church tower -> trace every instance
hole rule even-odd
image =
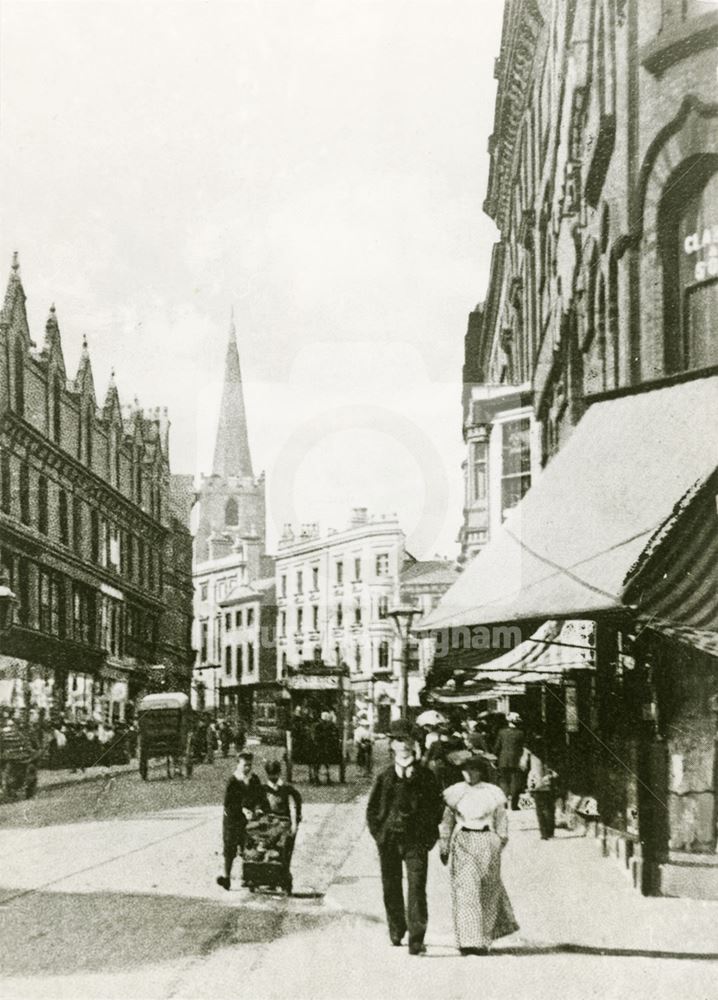
[[[245,581],[249,582],[260,575],[260,560],[265,552],[265,485],[263,472],[256,480],[253,474],[241,373],[234,321],[232,316],[225,365],[224,381],[212,470],[212,475],[202,477],[199,493],[199,522],[195,542],[195,559],[197,564],[244,552],[246,565]]]

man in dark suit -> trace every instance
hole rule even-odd
[[[400,946],[407,929],[409,934],[409,954],[420,955],[425,951],[424,940],[428,919],[426,888],[429,852],[438,840],[438,828],[443,812],[443,804],[438,783],[431,771],[418,760],[415,734],[407,724],[398,722],[391,725],[390,743],[395,762],[377,775],[370,795],[367,808],[367,825],[377,845],[380,861],[384,901],[390,938],[393,945]],[[408,888],[407,903],[405,908],[402,880],[404,866],[406,870]]]
[[[524,776],[520,766],[525,744],[525,735],[521,725],[521,720],[517,713],[509,713],[507,717],[507,725],[498,732],[494,752],[497,757],[497,766],[499,773],[499,783],[505,795],[510,801],[512,810],[517,810],[520,796],[524,783]]]

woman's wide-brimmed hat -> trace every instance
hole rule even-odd
[[[462,762],[460,766],[462,770],[467,771],[475,770],[480,771],[484,771],[488,767],[493,767],[497,759],[495,755],[488,753],[479,751],[475,751],[472,755]]]

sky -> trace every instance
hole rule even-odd
[[[481,208],[486,191],[495,91],[493,68],[500,41],[502,0],[246,0],[198,2],[3,0],[0,4],[0,274],[18,250],[32,337],[41,344],[49,306],[55,302],[68,373],[76,372],[83,333],[88,339],[99,402],[114,368],[121,402],[170,408],[172,472],[210,473],[230,315],[234,309],[254,468],[267,474],[267,541],[271,552],[284,523],[318,522],[324,528],[345,526],[352,506],[398,515],[414,556],[454,555],[462,514],[461,364],[468,313],[485,294],[495,229]]]

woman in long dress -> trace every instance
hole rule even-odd
[[[457,945],[462,955],[485,954],[493,940],[513,933],[519,929],[501,875],[501,853],[508,840],[507,800],[502,790],[488,781],[490,767],[488,757],[475,755],[461,764],[464,780],[448,787],[443,793],[446,807],[441,826],[440,850],[442,863],[449,865],[454,927]]]

